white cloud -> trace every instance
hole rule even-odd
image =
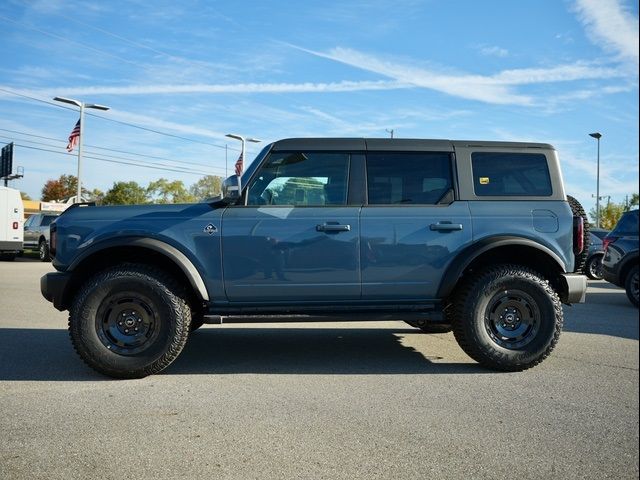
[[[454,96],[494,104],[511,104],[529,106],[537,104],[533,97],[517,92],[513,87],[517,85],[563,82],[590,79],[603,79],[620,77],[626,74],[614,68],[603,67],[584,62],[578,62],[546,68],[529,68],[505,70],[494,75],[480,75],[463,73],[457,74],[445,73],[389,60],[347,48],[334,48],[327,52],[319,52],[293,46],[298,49],[319,57],[328,59],[394,79],[401,84],[430,89]]]
[[[638,64],[639,60],[639,48],[638,17],[634,15],[617,0],[577,0],[575,6],[577,12],[580,19],[585,26],[588,35],[593,42],[619,54],[623,58],[629,59]]]
[[[504,48],[496,46],[482,46],[478,49],[482,55],[489,56],[493,56],[503,58],[509,56],[509,51]]]

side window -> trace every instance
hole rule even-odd
[[[35,217],[32,215],[25,221],[24,226],[25,227],[29,227],[31,226],[33,222]]]
[[[544,154],[521,153],[487,152],[475,152],[471,154],[474,184],[474,191],[477,196],[552,196],[552,187],[546,158]]]
[[[429,152],[381,152],[367,154],[367,170],[368,204],[373,205],[406,204],[437,204],[452,188],[451,162],[449,153]]]
[[[257,173],[248,190],[248,205],[279,205],[302,206],[346,205],[347,196],[348,174],[350,154],[342,152],[273,152]]]
[[[47,215],[43,217],[42,220],[41,226],[49,226],[52,221],[52,220],[56,218],[55,216]]]

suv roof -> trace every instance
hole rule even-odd
[[[380,138],[289,138],[275,141],[271,146],[275,150],[292,150],[297,149],[320,150],[388,150],[402,151],[421,150],[453,151],[454,147],[482,147],[509,148],[554,149],[553,145],[541,143],[515,142],[485,141],[459,140],[433,139],[402,139]]]

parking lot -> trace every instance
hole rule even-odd
[[[179,359],[162,374],[141,380],[117,381],[100,376],[84,365],[73,351],[66,332],[66,312],[58,312],[39,295],[39,277],[53,267],[28,259],[0,263],[0,478],[332,478],[576,478],[638,478],[638,310],[630,305],[623,291],[605,282],[591,282],[586,304],[565,308],[565,330],[555,351],[543,364],[522,373],[496,373],[479,368],[456,344],[452,334],[423,334],[402,322],[282,324],[206,326],[194,333]]]

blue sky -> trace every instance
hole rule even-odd
[[[76,172],[76,157],[61,155],[78,113],[46,103],[57,95],[110,106],[112,110],[85,118],[86,158],[83,167],[83,185],[106,190],[117,180],[135,180],[143,184],[161,177],[193,183],[203,174],[225,175],[225,144],[230,174],[239,146],[223,134],[233,132],[269,141],[292,136],[352,136],[385,137],[392,128],[396,137],[531,141],[553,143],[559,152],[568,192],[578,197],[588,209],[593,206],[596,183],[596,141],[587,134],[601,131],[601,193],[617,201],[638,190],[638,3],[629,0],[335,1],[216,2],[145,0],[98,2],[50,0],[4,0],[0,5],[0,143],[16,142],[14,165],[24,167],[25,177],[11,184],[38,199],[45,180]],[[261,144],[248,145],[249,158],[256,154]],[[143,164],[157,169],[107,162],[103,160]]]

